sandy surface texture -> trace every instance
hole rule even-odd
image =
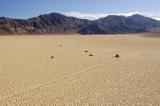
[[[136,35],[126,36],[82,36],[78,35],[74,36],[65,36],[0,36],[0,106],[160,106],[160,37],[147,37]],[[117,54],[119,54],[119,58],[113,57]]]

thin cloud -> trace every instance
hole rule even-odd
[[[153,18],[160,21],[160,17],[156,17],[158,18]]]
[[[71,16],[83,19],[95,20],[100,18],[105,17],[109,15],[117,15],[130,16],[134,14],[139,14],[149,17],[159,20],[160,20],[160,13],[159,15],[155,13],[140,12],[134,12],[120,13],[106,14],[108,13],[89,13],[75,12],[68,12],[66,13],[62,13],[68,16]]]
[[[160,22],[160,14],[158,13],[148,13],[150,12],[146,13],[148,12],[143,12],[142,15],[153,18],[154,19],[159,20]]]

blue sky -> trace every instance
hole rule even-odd
[[[159,3],[160,5],[160,0],[0,0],[0,16],[4,16],[12,18],[27,18],[40,15],[41,14],[55,12],[62,13],[71,16],[75,16],[81,18],[94,19],[105,16],[106,15],[112,14],[116,14],[120,15],[120,14],[124,15],[128,15],[132,14],[137,13],[155,18],[160,18],[160,8]]]

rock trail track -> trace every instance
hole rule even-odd
[[[107,91],[106,95],[102,93],[104,88],[97,88],[101,91],[97,91],[100,92],[96,94],[96,90],[94,87],[94,80],[90,82],[89,79],[91,79],[87,76],[93,77],[101,81],[97,81],[99,82],[103,85],[108,86],[109,91],[113,93],[114,92],[118,95],[115,96],[119,96],[117,90],[121,95],[121,93],[130,92],[130,91],[127,87],[126,91],[122,88],[126,88],[125,86],[122,86],[125,81],[130,79],[127,78],[132,78],[137,73],[133,72],[128,75],[128,73],[124,75],[122,74],[121,76],[117,74],[117,77],[121,77],[113,82],[115,83],[111,83],[112,81],[108,82],[107,81],[108,85],[104,84],[107,82],[102,74],[107,72],[110,76],[110,73],[114,73],[116,76],[116,71],[118,71],[118,68],[122,60],[123,62],[128,61],[134,61],[133,57],[134,58],[145,58],[146,56],[139,55],[141,56],[136,56],[121,58],[115,59],[117,58],[111,58],[106,60],[105,62],[95,66],[90,67],[62,77],[62,78],[55,79],[29,88],[16,93],[5,97],[0,100],[0,104],[4,105],[27,105],[32,101],[32,104],[29,105],[40,105],[42,106],[46,105],[50,106],[55,105],[55,106],[60,105],[89,105],[93,106],[102,105],[133,105],[131,104],[140,105],[149,105],[146,103],[141,102],[141,101],[145,101],[147,100],[141,100],[138,104],[138,101],[139,96],[138,95],[135,100],[135,97],[133,95],[132,99],[134,98],[134,100],[128,101],[126,100],[131,98],[126,98],[124,95],[124,101],[106,101],[108,99],[113,99],[112,97],[108,97],[108,93]],[[159,101],[160,94],[159,94],[157,90],[157,93],[155,92],[154,96],[148,97],[147,101],[148,100],[152,98],[155,103],[150,105],[154,105],[158,106],[160,102]],[[112,72],[110,71],[105,72],[106,70],[107,65],[111,65],[109,66],[111,69],[111,66],[115,68],[116,70]],[[38,101],[34,101],[33,102],[31,98],[35,99],[37,94],[39,94]],[[72,95],[74,100],[70,101],[66,100],[71,97],[72,97]],[[49,91],[45,89],[53,90],[51,94],[47,94],[49,93]],[[66,85],[68,89],[69,90],[64,91],[63,87],[65,88]],[[45,102],[41,102],[44,95],[45,97]],[[86,82],[81,82],[82,78],[85,78],[83,79],[88,81]],[[85,84],[86,88],[83,87],[83,89],[80,87],[84,85],[82,84]],[[55,93],[57,89],[60,94]],[[107,96],[106,100],[103,97],[104,95]],[[51,95],[49,96],[51,100],[49,100],[47,95]],[[137,88],[135,86],[136,92],[138,92]],[[132,96],[127,94],[126,94],[126,96]],[[103,102],[95,102],[98,101],[98,100]],[[98,77],[102,76],[102,79]],[[27,95],[28,97],[28,103],[27,100]],[[135,81],[131,82],[130,83],[135,83],[133,82]],[[133,86],[132,84],[129,87]],[[88,86],[92,86],[93,87],[88,87]],[[115,76],[113,78],[117,79],[115,77]],[[114,89],[115,91],[111,91]],[[119,89],[121,90],[123,91],[119,91]],[[114,94],[110,94],[110,96],[112,95]],[[133,102],[136,101],[137,103]],[[83,77],[86,76],[88,77]],[[122,84],[121,86],[119,85]],[[112,90],[110,89],[113,88]],[[80,97],[82,96],[83,98]]]
[[[82,37],[62,37],[54,36],[29,37],[0,37],[0,86],[0,106],[160,106],[160,47],[158,46],[160,43],[160,39],[156,38],[146,38],[139,36],[108,37],[99,36],[95,37],[88,36]],[[120,54],[120,58],[113,58],[116,53]],[[58,45],[60,41],[63,43],[63,47],[59,47]],[[49,59],[52,54],[55,58],[53,59]],[[83,53],[86,49],[88,53]],[[92,53],[92,57],[87,56]]]

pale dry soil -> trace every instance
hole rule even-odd
[[[0,106],[160,106],[160,37],[146,37],[138,35],[110,36],[83,36],[77,35],[73,36],[29,36],[0,36]],[[118,53],[121,58],[113,58]],[[89,56],[89,54],[93,54],[93,56]],[[50,57],[54,55],[54,59]]]

